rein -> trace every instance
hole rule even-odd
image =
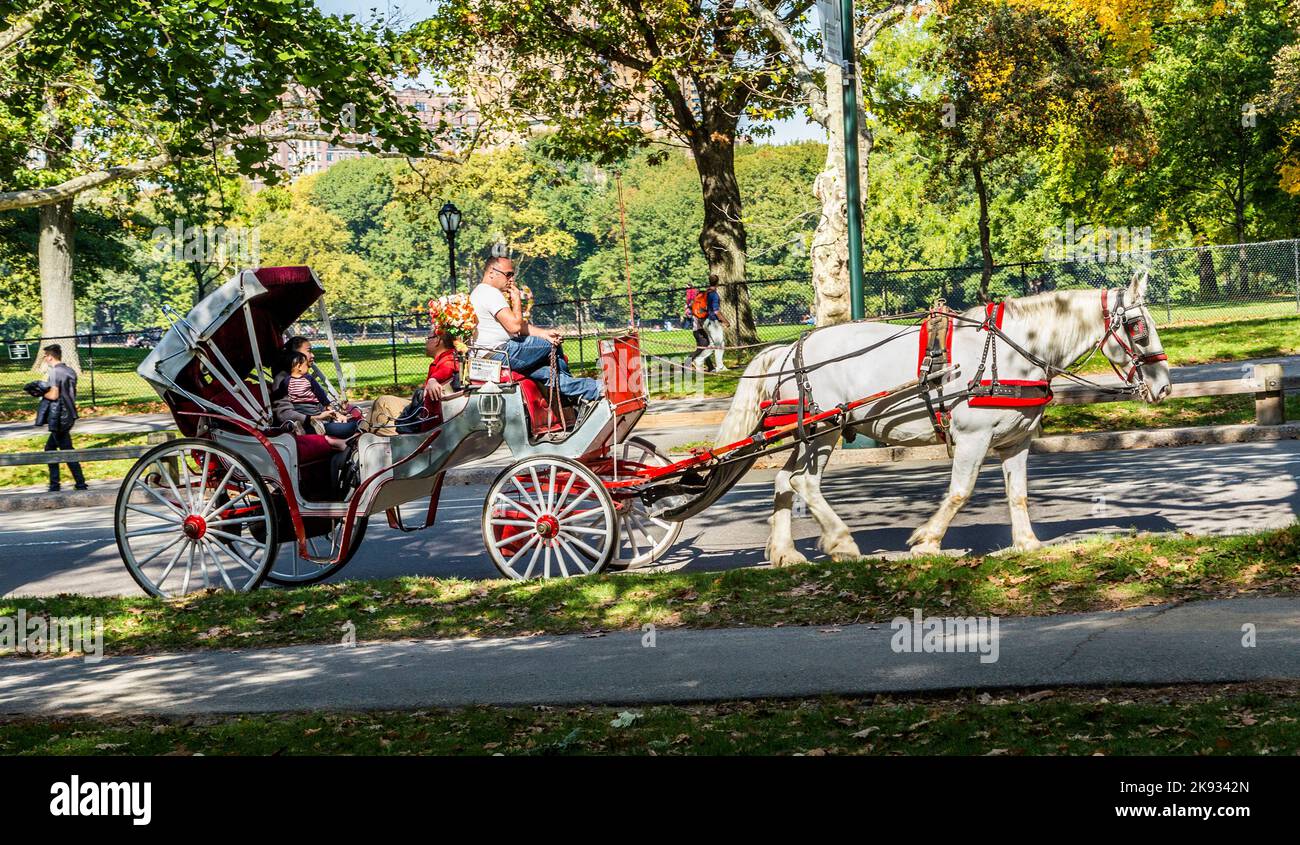
[[[1118,292],[1116,309],[1108,308],[1109,289],[1103,289],[1101,302],[1104,331],[1100,339],[1087,353],[1076,360],[1081,367],[1105,345],[1107,339],[1113,337],[1128,357],[1129,370],[1126,375],[1114,362],[1107,359],[1123,386],[1115,386],[1096,382],[1070,369],[1057,366],[1030,352],[1009,336],[995,322],[989,308],[981,320],[948,311],[948,319],[988,332],[983,355],[975,376],[967,390],[952,394],[941,394],[940,400],[961,400],[975,395],[974,386],[978,384],[990,349],[997,340],[1001,340],[1034,366],[1044,371],[1047,381],[1060,377],[1097,391],[1114,395],[1135,394],[1141,390],[1144,383],[1139,366],[1168,360],[1162,349],[1140,354],[1133,348],[1150,336],[1144,318],[1125,319],[1128,310],[1142,307],[1142,302],[1124,303],[1124,290]],[[917,327],[909,326],[876,343],[810,364],[802,363],[802,348],[805,341],[816,329],[804,332],[795,343],[795,366],[791,369],[755,374],[742,374],[740,378],[794,377],[800,389],[800,410],[805,394],[810,400],[811,391],[807,381],[807,374],[821,367],[863,355],[895,340]],[[997,383],[996,350],[991,370]],[[932,312],[915,312],[908,317]],[[1125,342],[1121,335],[1127,335],[1129,343]]]

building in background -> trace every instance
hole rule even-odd
[[[431,91],[412,86],[393,89],[394,98],[400,106],[414,113],[424,126],[444,141],[448,149],[473,137],[478,129],[479,113],[471,101],[450,93]],[[290,174],[291,178],[323,172],[338,162],[370,155],[347,144],[341,145],[323,141],[288,141],[277,144],[272,161]],[[313,131],[319,126],[302,90],[286,94],[285,110],[264,127],[269,131],[285,128]],[[367,137],[359,134],[344,135],[343,140],[364,143]]]

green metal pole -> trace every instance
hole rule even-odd
[[[841,0],[841,42],[844,59],[843,78],[843,121],[847,210],[847,229],[852,319],[865,318],[862,239],[861,197],[860,192],[856,77],[857,73],[856,64],[853,0]]]

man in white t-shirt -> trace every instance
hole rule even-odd
[[[549,388],[553,375],[556,379],[558,392],[566,397],[588,401],[598,398],[603,391],[599,380],[572,376],[562,351],[557,349],[557,372],[552,374],[550,364],[551,350],[562,343],[563,337],[557,330],[532,326],[524,316],[519,292],[514,283],[515,273],[512,260],[507,257],[492,257],[487,263],[482,280],[470,293],[470,301],[476,312],[478,324],[475,342],[477,346],[504,350],[508,356],[511,370],[538,380]]]

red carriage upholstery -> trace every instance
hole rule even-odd
[[[550,407],[543,387],[536,381],[530,377],[514,371],[503,370],[501,383],[518,383],[531,433],[536,436],[562,430],[564,426],[563,410],[558,406]],[[483,384],[477,381],[473,384]]]

